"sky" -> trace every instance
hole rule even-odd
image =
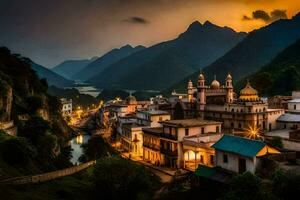
[[[266,25],[280,18],[290,18],[300,11],[300,0],[0,0],[0,46],[6,46],[14,52],[19,53],[42,65],[50,68],[66,60],[73,59],[84,59],[99,56],[114,48],[118,48],[126,44],[150,46],[160,42],[176,38],[180,33],[184,32],[191,23],[196,20],[203,23],[207,20],[220,26],[227,26],[232,28],[236,31],[243,31],[248,32]]]

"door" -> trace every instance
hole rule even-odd
[[[239,158],[239,164],[238,162],[239,166],[239,173],[244,173],[246,170],[246,160],[243,158]]]

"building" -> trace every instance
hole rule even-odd
[[[137,110],[135,115],[127,118],[125,117],[119,117],[118,121],[122,122],[121,126],[121,130],[119,131],[121,143],[121,148],[126,150],[131,153],[135,156],[142,157],[144,154],[143,148],[143,144],[144,138],[142,129],[144,128],[159,127],[162,125],[158,122],[161,122],[165,120],[170,120],[170,114],[164,111],[156,110]],[[146,152],[147,154],[147,150],[145,150]]]
[[[269,108],[276,109],[286,109],[284,110],[288,109],[288,101],[292,99],[292,96],[284,96],[279,95],[272,97],[268,98],[268,104]]]
[[[287,108],[286,113],[281,115],[277,120],[277,127],[280,129],[291,129],[295,130],[300,128],[300,91],[293,91],[292,94],[292,99],[288,101],[287,102]]]
[[[67,100],[66,98],[62,98],[61,100],[62,106],[62,115],[65,116],[71,116],[72,114],[72,110],[73,112],[72,107],[72,99]]]
[[[249,82],[246,85],[239,93],[239,97],[234,91],[232,77],[230,74],[226,77],[224,85],[221,85],[215,77],[210,85],[205,85],[205,76],[201,73],[198,79],[197,85],[195,88],[191,80],[187,83],[187,98],[180,101],[178,100],[173,106],[173,112],[174,118],[192,118],[199,117],[208,120],[213,120],[222,122],[222,130],[229,133],[234,131],[243,133],[248,127],[257,126],[262,130],[267,132],[276,128],[276,119],[285,112],[283,109],[269,109],[268,104],[260,99],[257,91],[253,88]]]
[[[261,141],[248,139],[246,138],[229,135],[225,135],[211,147],[215,149],[216,166],[231,171],[235,172],[240,173],[247,171],[254,173],[261,157],[270,154],[277,154],[281,152],[269,146]]]
[[[181,120],[169,120],[161,122],[162,127],[156,128],[149,128],[143,129],[144,139],[144,145],[143,143],[144,151],[143,159],[152,163],[158,163],[163,166],[174,168],[190,167],[192,164],[188,163],[193,159],[193,165],[196,165],[201,162],[208,163],[203,161],[212,154],[209,143],[215,141],[208,135],[221,134],[221,122],[212,121],[197,119],[183,119]],[[190,155],[192,150],[197,154],[195,160],[195,157],[188,159]],[[196,146],[201,142],[205,143],[207,146]],[[183,159],[185,156],[188,160]],[[199,139],[198,143],[197,137]],[[199,153],[202,152],[203,154]]]

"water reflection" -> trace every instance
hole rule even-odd
[[[79,163],[78,160],[78,159],[83,153],[83,149],[81,147],[82,144],[86,144],[88,141],[90,137],[90,135],[79,135],[75,137],[71,140],[71,144],[72,150],[73,148],[71,162],[74,164]]]

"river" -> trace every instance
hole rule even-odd
[[[83,153],[83,149],[81,147],[82,144],[86,144],[91,136],[89,135],[85,135],[81,134],[83,135],[79,135],[71,139],[70,144],[71,142],[71,148],[73,149],[72,154],[71,162],[74,164],[79,163],[78,159]]]

